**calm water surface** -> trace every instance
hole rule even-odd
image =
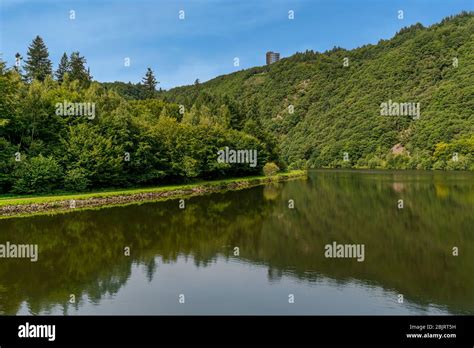
[[[185,210],[179,209],[177,200],[45,216],[0,220],[0,243],[39,244],[39,260],[35,263],[25,259],[0,259],[0,314],[348,314],[474,314],[474,173],[311,171],[307,179],[187,199]],[[333,242],[365,245],[365,260],[324,258],[324,246]],[[452,247],[459,247],[459,256],[452,256]],[[124,256],[124,247],[130,247],[131,256]],[[289,199],[294,200],[295,209],[288,209]],[[69,303],[71,293],[76,296],[76,304]],[[404,209],[398,209],[398,199],[403,199]],[[179,294],[184,294],[185,304],[179,304]],[[289,294],[294,294],[294,304],[289,304]],[[404,295],[404,303],[398,303],[399,293]],[[239,247],[240,256],[234,256],[234,247]]]

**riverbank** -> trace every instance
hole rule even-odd
[[[132,189],[115,190],[86,193],[40,196],[26,196],[0,197],[0,218],[15,216],[22,216],[50,212],[69,211],[77,209],[92,208],[98,208],[113,205],[121,205],[147,201],[156,201],[174,198],[182,198],[210,193],[234,190],[243,189],[273,182],[277,182],[306,177],[306,171],[298,170],[278,174],[270,177],[262,176],[258,176],[235,178],[210,181],[203,181],[190,184]]]

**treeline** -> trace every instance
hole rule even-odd
[[[158,83],[151,69],[147,71],[139,88],[140,93],[138,98],[124,98],[111,86],[94,82],[86,65],[86,59],[77,52],[63,55],[57,70],[53,72],[47,49],[42,39],[37,36],[29,48],[25,64],[8,68],[4,62],[0,60],[0,193],[48,193],[56,190],[81,191],[98,188],[161,184],[167,182],[180,182],[196,178],[208,179],[221,177],[260,174],[266,161],[278,161],[276,149],[271,137],[261,129],[257,120],[244,121],[233,107],[234,102],[230,100],[215,100],[211,108],[208,102],[189,108],[157,99],[156,87]],[[258,154],[257,166],[253,167],[246,163],[219,163],[217,151],[226,148],[256,150]],[[22,59],[18,53],[17,62]]]
[[[178,87],[162,93],[162,97],[170,102],[182,103],[192,107],[203,93],[218,98],[225,96],[239,101],[242,106],[249,106],[242,115],[242,123],[253,114],[257,115],[264,130],[274,135],[281,150],[281,159],[291,167],[372,168],[474,170],[474,16],[471,11],[444,19],[440,24],[425,28],[419,23],[401,30],[391,40],[381,40],[375,45],[366,45],[350,51],[337,47],[323,53],[309,51],[298,53],[268,66],[258,67],[218,77],[198,86]],[[419,103],[421,112],[418,120],[406,115],[381,116],[381,104],[389,101]]]

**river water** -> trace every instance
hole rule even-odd
[[[306,180],[299,180],[186,199],[185,209],[180,209],[178,200],[79,211],[67,213],[0,220],[0,243],[38,245],[38,260],[0,258],[0,314],[280,314],[322,315],[357,314],[474,314],[474,173],[387,171],[321,171],[310,171]],[[333,244],[363,247],[363,259],[346,254],[330,258],[325,251]]]

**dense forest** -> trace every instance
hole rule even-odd
[[[267,161],[270,169],[277,167],[278,158],[273,139],[269,133],[255,127],[250,120],[241,127],[233,127],[232,115],[225,104],[219,105],[216,109],[196,108],[185,109],[174,103],[168,103],[156,98],[157,80],[150,68],[139,85],[128,84],[137,93],[122,97],[115,84],[103,84],[93,81],[85,58],[78,52],[63,55],[57,70],[53,72],[47,46],[39,35],[30,44],[25,62],[19,53],[16,66],[8,68],[4,62],[0,60],[0,193],[30,194],[52,192],[56,190],[77,191],[109,187],[121,187],[162,184],[168,182],[181,182],[195,178],[211,179],[219,177],[240,176],[261,173]],[[218,151],[226,148],[257,151],[257,164],[218,162]]]
[[[196,178],[211,178],[257,174],[267,165],[274,169],[318,167],[474,170],[474,14],[465,12],[427,28],[419,24],[403,29],[390,40],[382,40],[376,45],[368,45],[349,51],[338,47],[323,53],[308,51],[299,53],[270,65],[240,71],[205,82],[163,91],[152,70],[148,69],[141,83],[102,83],[95,81],[81,52],[64,53],[55,71],[45,43],[38,35],[27,49],[26,60],[17,52],[15,66],[9,67],[0,59],[0,193],[42,193],[56,190],[81,191],[105,187],[123,187],[178,182]],[[217,153],[225,147],[258,151],[258,165],[220,163]],[[381,104],[392,103],[419,105],[419,118],[398,114],[388,116],[381,113]]]
[[[443,169],[474,170],[474,13],[465,12],[455,16],[446,18],[440,23],[427,28],[419,24],[400,30],[392,39],[379,41],[376,45],[366,45],[353,50],[338,48],[322,53],[310,51],[296,54],[271,65],[254,68],[219,77],[199,85],[180,87],[162,93],[164,99],[180,104],[197,107],[208,100],[230,99],[239,101],[243,111],[240,115],[242,122],[255,114],[267,131],[275,135],[280,146],[282,159],[292,167],[354,167],[416,169]],[[418,118],[401,115],[381,115],[381,104],[390,102],[417,103],[421,111]]]

